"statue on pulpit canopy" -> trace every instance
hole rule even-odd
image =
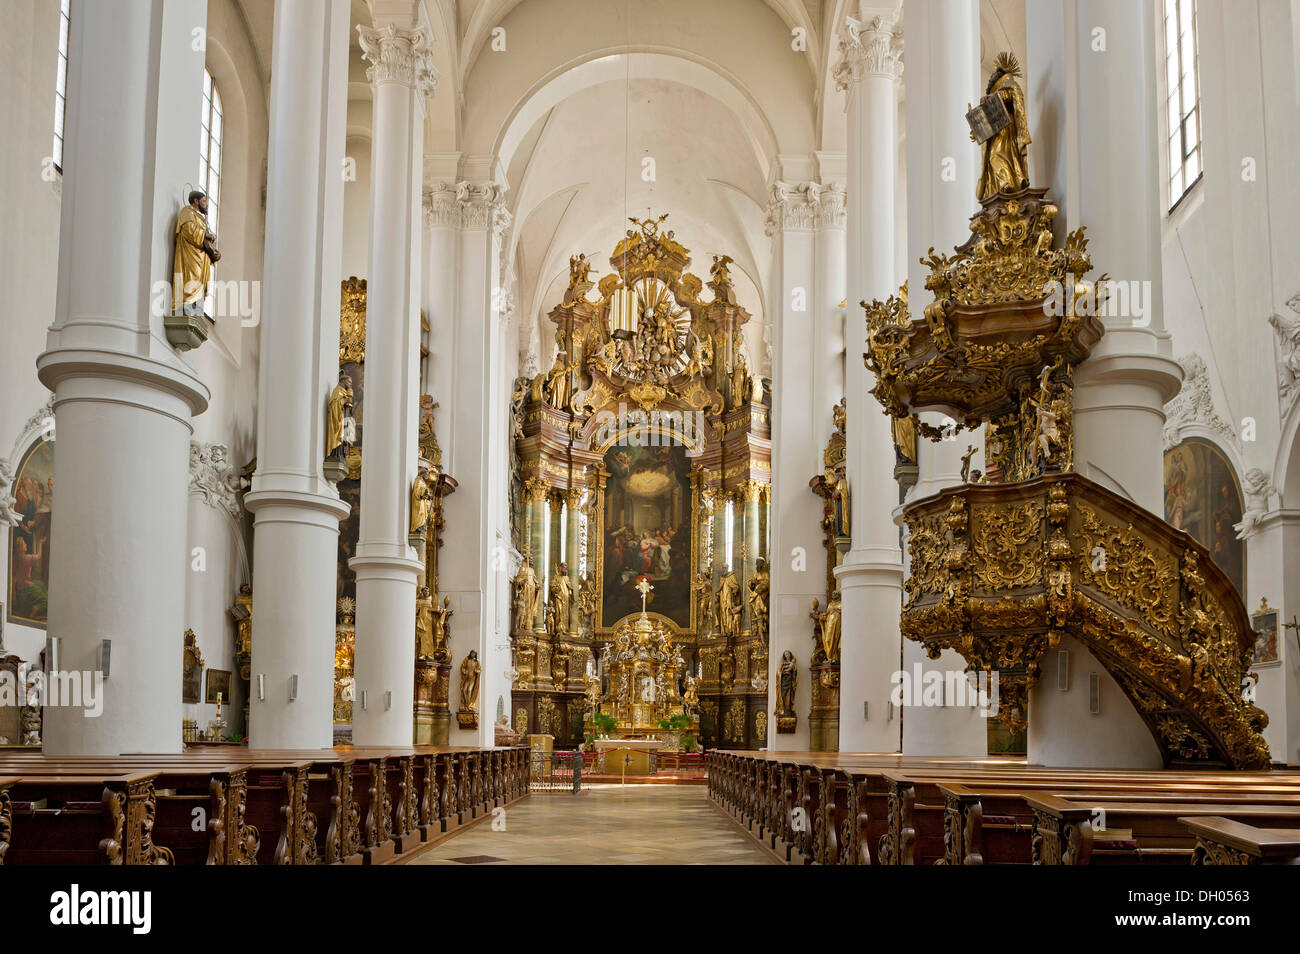
[[[1004,124],[988,138],[981,140],[972,127],[971,140],[981,143],[982,156],[981,173],[977,188],[977,198],[983,201],[1002,191],[1014,192],[1029,187],[1027,148],[1031,142],[1025,96],[1016,80],[1021,74],[1021,67],[1013,54],[1002,52],[995,61],[995,67],[978,110],[988,116],[998,115]]]
[[[571,582],[568,576],[567,562],[561,562],[550,584],[550,603],[554,616],[552,634],[568,633],[573,590]]]
[[[532,565],[530,556],[525,555],[521,566],[514,580],[515,592],[514,604],[517,631],[531,631],[534,627],[540,589],[538,578]]]
[[[718,594],[718,610],[720,619],[721,635],[725,638],[732,638],[739,635],[742,610],[740,595],[740,582],[734,571],[729,570],[720,578]]]

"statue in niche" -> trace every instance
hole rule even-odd
[[[472,649],[463,661],[460,668],[460,687],[461,701],[460,712],[465,713],[473,713],[477,716],[479,700],[479,688],[481,669],[477,652]]]
[[[568,632],[573,591],[571,582],[568,576],[567,562],[561,562],[550,584],[550,606],[553,611],[553,628],[548,629],[552,634]]]
[[[538,578],[529,556],[525,555],[523,562],[514,580],[516,627],[518,631],[530,631],[534,628],[540,588]]]
[[[344,461],[350,441],[346,425],[352,414],[354,395],[350,378],[346,371],[341,369],[339,373],[338,383],[332,390],[328,405],[326,440],[327,457]]]
[[[585,632],[589,633],[595,628],[595,617],[598,607],[598,602],[594,579],[591,575],[586,575],[581,579],[577,599],[579,613],[582,621],[581,625]]]
[[[710,577],[707,571],[700,571],[692,587],[695,592],[698,610],[699,625],[699,633],[703,635],[711,633],[714,627],[715,601]]]
[[[431,510],[432,488],[427,476],[427,471],[421,470],[417,474],[412,484],[411,499],[410,534],[417,534],[423,531],[427,525]]]
[[[826,611],[821,615],[821,637],[822,651],[825,657],[825,663],[838,664],[840,660],[841,610],[841,596],[839,590],[832,592]]]
[[[189,193],[186,206],[177,216],[173,265],[173,313],[194,317],[201,316],[213,265],[220,261],[221,255],[216,246],[216,235],[210,230],[207,217],[209,201],[205,192],[195,190]]]
[[[737,352],[731,371],[731,393],[733,409],[741,407],[752,398],[752,379],[749,374],[747,363],[743,352]]]
[[[729,570],[720,578],[718,594],[718,610],[721,635],[725,638],[733,638],[739,635],[742,609],[740,598],[740,582],[734,571]]]
[[[421,659],[432,659],[435,651],[433,616],[433,597],[430,590],[427,586],[421,586],[417,592],[416,607],[416,627],[417,657]]]
[[[757,559],[755,575],[748,582],[749,595],[748,600],[753,633],[766,643],[768,638],[768,608],[770,589],[770,576],[765,559]]]
[[[778,693],[776,714],[779,720],[784,719],[793,719],[795,715],[794,705],[798,676],[798,666],[791,650],[785,650],[778,671]]]
[[[1027,148],[1031,141],[1025,96],[1016,80],[1021,74],[1021,68],[1013,54],[1004,52],[998,55],[979,110],[986,115],[1005,116],[1007,121],[988,138],[981,140],[972,127],[971,140],[981,143],[982,155],[981,173],[977,189],[977,197],[981,202],[1001,192],[1013,192],[1029,187]]]

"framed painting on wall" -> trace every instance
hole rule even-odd
[[[220,701],[225,704],[229,704],[231,697],[230,690],[232,673],[228,670],[207,669],[205,702],[209,704],[216,704],[220,694]]]
[[[53,472],[54,460],[54,445],[52,440],[41,439],[35,442],[22,458],[17,468],[12,490],[14,497],[12,508],[19,516],[18,523],[11,528],[9,538],[10,554],[8,580],[8,617],[10,621],[44,629],[47,621],[52,507],[54,492]]]
[[[1164,453],[1165,519],[1175,528],[1186,532],[1208,549],[1211,558],[1227,575],[1244,599],[1246,551],[1245,541],[1237,539],[1235,525],[1243,519],[1243,499],[1235,470],[1223,452],[1211,442],[1192,437]]]
[[[1279,663],[1280,659],[1279,651],[1278,616],[1277,610],[1269,606],[1266,599],[1262,599],[1258,610],[1251,617],[1255,640],[1252,658],[1252,665],[1266,665]]]

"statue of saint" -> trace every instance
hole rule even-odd
[[[593,674],[588,674],[586,678],[584,694],[586,709],[589,714],[593,715],[599,710],[601,693],[601,688],[600,679]]]
[[[795,713],[794,709],[798,672],[797,663],[791,651],[787,650],[782,654],[782,659],[778,672],[778,686],[779,690],[776,714],[780,717],[793,717]]]
[[[202,191],[194,191],[189,194],[186,207],[180,211],[177,218],[173,267],[173,312],[195,317],[203,314],[203,303],[211,277],[211,268],[222,257],[216,246],[216,235],[209,230],[207,215],[209,206],[208,197]]]
[[[827,663],[838,663],[840,659],[841,605],[840,591],[833,592],[829,603],[821,621],[822,641],[822,647]]]
[[[697,682],[693,674],[687,673],[684,682],[684,689],[682,697],[683,708],[686,716],[692,716],[698,708],[699,703]]]
[[[731,688],[734,681],[735,673],[735,660],[733,652],[728,648],[721,653],[719,658],[720,680],[721,685],[724,690]]]
[[[818,598],[813,598],[811,610],[809,614],[813,624],[813,639],[814,647],[810,664],[814,666],[826,662],[822,640],[822,623],[824,614],[819,610],[820,604]]]
[[[433,599],[431,592],[427,586],[421,586],[417,592],[416,607],[416,621],[417,657],[423,659],[432,659],[435,647],[433,633]]]
[[[981,173],[977,189],[977,199],[984,201],[1002,191],[1016,191],[1029,187],[1027,147],[1031,141],[1025,96],[1015,78],[1021,75],[1020,65],[1012,54],[1003,51],[997,58],[986,89],[986,96],[997,96],[1010,119],[1009,123],[982,144],[982,160]]]
[[[714,626],[714,597],[710,577],[708,571],[700,571],[696,580],[691,587],[695,591],[698,610],[698,627],[701,635],[710,633]]]
[[[413,481],[411,493],[411,507],[410,532],[414,534],[424,530],[428,522],[431,508],[432,488],[425,471],[419,471]]]
[[[450,662],[450,654],[447,647],[450,638],[449,625],[449,617],[454,614],[449,596],[444,596],[441,607],[431,610],[432,628],[433,657],[439,662]]]
[[[568,632],[573,589],[568,575],[567,562],[561,562],[551,581],[549,590],[550,602],[554,609],[554,620],[555,632]]]
[[[460,670],[461,711],[478,713],[479,685],[481,669],[476,650],[471,650],[463,661]]]
[[[918,463],[916,424],[914,416],[909,415],[902,417],[896,417],[892,419],[892,430],[897,462],[905,461],[914,464]]]
[[[520,631],[530,631],[534,629],[540,587],[537,575],[532,566],[530,557],[526,555],[514,581],[516,596],[515,602],[516,628]]]
[[[595,627],[595,617],[598,607],[594,579],[588,574],[581,579],[577,599],[579,613],[581,617],[583,627],[589,634]]]
[[[731,638],[739,635],[741,614],[742,610],[740,600],[740,584],[735,572],[729,570],[720,578],[718,596],[718,610],[722,637]]]
[[[766,643],[768,636],[768,607],[770,588],[770,576],[765,559],[757,559],[755,575],[748,582],[749,595],[748,600],[753,632]]]
[[[338,383],[331,393],[328,408],[326,443],[327,457],[333,456],[342,447],[346,452],[345,420],[350,414],[353,404],[354,394],[349,376],[346,371],[340,369]]]

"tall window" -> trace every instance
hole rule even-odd
[[[1202,171],[1202,148],[1197,51],[1196,10],[1195,0],[1165,0],[1165,52],[1168,101],[1167,108],[1169,143],[1169,203],[1171,210],[1200,178]]]
[[[202,114],[201,118],[200,169],[197,187],[207,194],[209,203],[208,218],[211,229],[216,232],[220,189],[223,119],[221,98],[209,72],[205,69],[204,76]]]
[[[56,82],[56,93],[52,157],[55,168],[61,173],[63,166],[64,136],[66,108],[68,62],[70,27],[70,0],[62,0],[60,17]]]

